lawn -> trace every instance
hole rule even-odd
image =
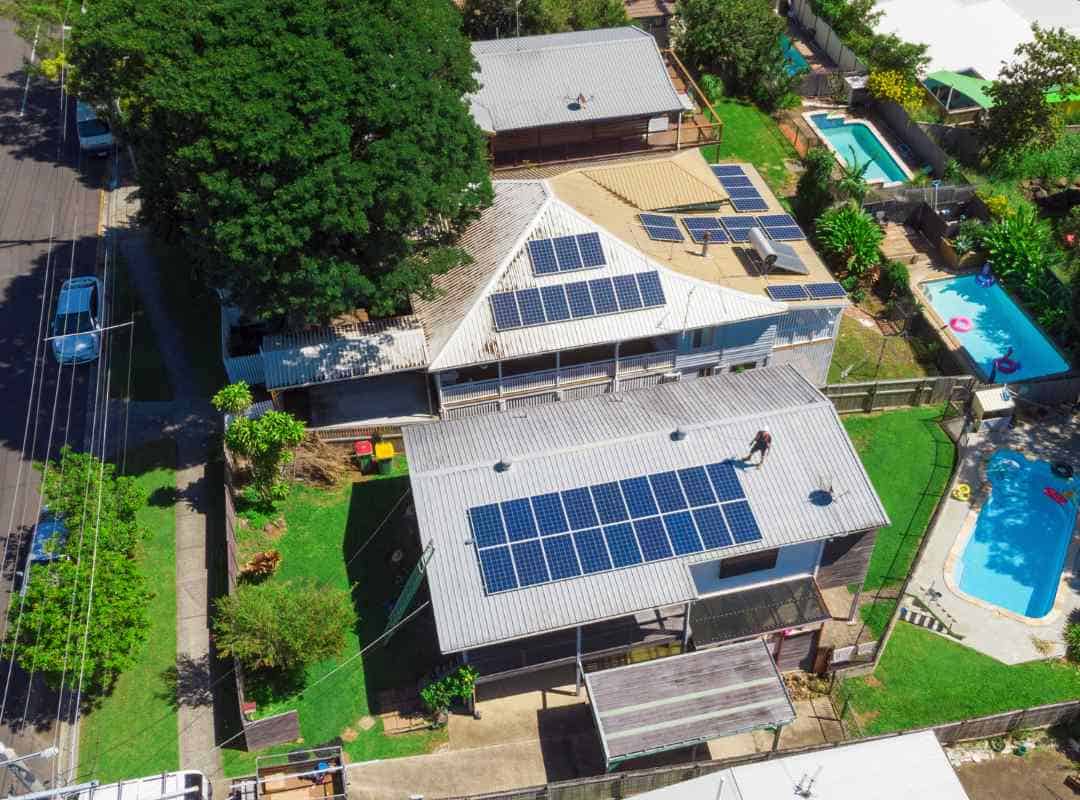
[[[112,693],[81,719],[79,745],[79,776],[106,782],[178,769],[179,761],[175,682],[170,678],[176,662],[175,503],[175,448],[170,441],[129,452],[127,470],[150,495],[150,503],[138,512],[138,521],[150,531],[150,537],[140,544],[136,558],[154,592],[149,611],[151,625],[148,641],[144,644],[136,666],[121,675]]]
[[[881,661],[872,676],[844,681],[843,690],[849,698],[862,734],[871,735],[958,720],[1074,699],[1080,695],[1080,669],[1066,662],[1038,662],[1009,666],[940,636],[905,623],[899,623],[895,628]]]
[[[155,335],[129,278],[127,260],[121,256],[116,259],[115,272],[110,279],[113,304],[110,317],[113,323],[118,324],[134,320],[133,328],[116,332],[111,341],[113,350],[109,366],[111,377],[111,396],[115,398],[128,397],[129,365],[130,361],[130,398],[139,401],[162,401],[172,399],[167,373],[159,352]]]
[[[840,332],[829,372],[828,383],[835,383],[867,381],[882,379],[918,378],[939,373],[932,355],[921,340],[913,337],[883,336],[877,327],[864,325],[857,319],[844,315],[841,319]]]
[[[380,722],[367,719],[374,694],[383,688],[414,687],[438,660],[433,627],[423,615],[408,623],[384,645],[380,644],[360,659],[355,656],[363,644],[373,641],[383,632],[392,602],[419,555],[418,538],[404,513],[407,502],[400,505],[374,539],[364,545],[408,488],[408,481],[399,468],[397,475],[369,478],[329,490],[295,486],[283,508],[287,531],[272,543],[258,540],[265,534],[252,527],[240,546],[245,552],[271,545],[282,553],[281,567],[271,580],[280,581],[311,577],[323,585],[351,590],[359,619],[358,631],[350,634],[346,650],[338,657],[315,665],[306,672],[306,688],[293,695],[280,696],[250,680],[246,692],[260,704],[259,716],[295,708],[298,712],[305,746],[340,743],[353,761],[420,754],[445,741],[445,731],[386,736]],[[252,772],[255,754],[227,749],[222,752],[226,775],[240,775]],[[423,589],[412,607],[427,599]],[[390,557],[399,549],[404,555],[396,562]],[[293,747],[284,745],[271,751],[286,752]]]
[[[723,123],[722,139],[718,145],[709,145],[703,148],[703,154],[708,161],[735,160],[749,162],[755,166],[778,196],[789,194],[790,174],[785,164],[785,159],[797,159],[797,153],[781,132],[773,119],[754,105],[727,98],[718,98],[712,102]]]
[[[942,407],[919,407],[911,409],[867,415],[844,415],[843,421],[891,521],[890,525],[878,531],[865,586],[869,590],[902,582],[906,577],[932,514],[948,483],[955,459],[955,447],[938,423]]]

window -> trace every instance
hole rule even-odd
[[[772,569],[776,566],[779,548],[765,551],[723,559],[720,565],[719,578],[724,579]]]

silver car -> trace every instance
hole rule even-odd
[[[56,311],[50,330],[52,351],[57,361],[62,364],[78,364],[91,362],[98,358],[101,346],[101,324],[104,302],[101,284],[97,277],[83,276],[70,279],[63,284],[59,292]]]
[[[80,150],[91,155],[102,156],[108,155],[113,146],[113,137],[108,122],[98,116],[95,110],[88,104],[79,99],[76,104],[76,126]]]

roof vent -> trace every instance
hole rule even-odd
[[[512,468],[512,462],[508,459],[504,458],[495,464],[495,471],[500,473],[507,472]]]
[[[687,436],[687,432],[683,429],[681,427],[677,427],[671,434],[671,439],[674,441],[681,441],[685,440]]]

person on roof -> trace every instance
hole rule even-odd
[[[750,453],[742,461],[749,463],[755,453],[760,453],[760,459],[757,465],[759,469],[764,462],[767,453],[771,445],[772,439],[768,429],[765,428],[758,431],[752,440]]]

